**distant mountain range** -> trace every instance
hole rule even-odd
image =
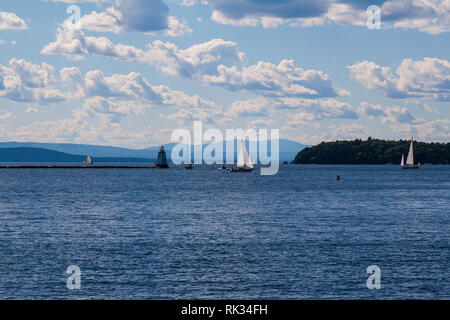
[[[66,162],[81,163],[86,160],[86,156],[80,155],[76,155],[50,150],[41,148],[23,147],[16,148],[0,148],[0,162]],[[148,162],[154,160],[143,158],[110,157],[99,157],[95,158],[95,162]]]
[[[59,143],[14,142],[0,142],[0,162],[81,162],[85,160],[87,155],[93,157],[95,162],[154,162],[156,158],[160,146],[154,146],[143,149],[130,149],[118,147],[79,144]],[[296,142],[284,139],[280,139],[279,143],[280,157],[280,161],[292,161],[297,153],[302,150],[307,146]],[[174,143],[164,144],[169,160],[171,151],[178,144]],[[225,142],[223,142],[224,158],[226,151]],[[238,143],[235,140],[235,149]],[[270,153],[270,142],[268,148]]]

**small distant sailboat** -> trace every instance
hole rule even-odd
[[[89,165],[93,165],[93,161],[91,157],[88,155],[86,158],[86,164]]]
[[[406,162],[406,165],[404,162],[404,155],[402,155],[401,164],[402,169],[418,169],[419,167],[419,165],[418,164],[414,164],[414,158],[413,143],[413,139],[412,137],[409,150]]]
[[[241,141],[240,151],[239,152],[237,162],[237,166],[228,170],[231,172],[251,172],[254,168],[254,166],[246,147],[244,141]]]

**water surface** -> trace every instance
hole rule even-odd
[[[281,167],[279,174],[272,176],[261,176],[258,169],[249,174],[231,173],[211,167],[195,167],[192,171],[175,168],[167,170],[145,169],[96,169],[92,170],[48,169],[0,170],[0,299],[194,299],[420,299],[449,299],[450,166],[424,166],[418,170],[401,170],[396,166],[300,166],[290,165]],[[376,264],[382,269],[382,287],[379,291],[366,288],[367,266]],[[70,264],[81,267],[81,290],[67,290],[65,270]],[[342,181],[336,181],[336,174],[342,175]]]

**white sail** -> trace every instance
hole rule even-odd
[[[241,168],[242,167],[253,169],[254,167],[246,147],[244,141],[241,141],[241,144],[240,149],[238,155],[237,163],[237,167]]]
[[[92,158],[88,155],[86,159],[86,164],[91,165],[93,164]]]
[[[253,169],[254,167],[253,163],[252,162],[246,147],[244,143],[243,144],[245,165],[245,167]]]
[[[245,146],[243,141],[241,141],[241,144],[240,149],[238,154],[237,163],[237,167],[244,167],[245,163],[245,159],[244,150]]]
[[[410,148],[409,151],[406,163],[408,165],[414,165],[414,161],[413,148],[413,140],[411,140]]]
[[[401,162],[401,164],[400,164],[403,168],[404,164],[404,155],[402,155]]]

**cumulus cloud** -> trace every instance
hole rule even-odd
[[[300,110],[302,115],[307,115],[307,120],[316,120],[339,119],[358,119],[358,114],[350,104],[339,101],[333,98],[325,99],[314,99],[292,98],[280,98],[275,102],[276,107],[283,109]]]
[[[144,115],[147,110],[156,107],[165,107],[168,114],[167,119],[180,122],[192,120],[202,120],[208,123],[214,123],[214,116],[222,113],[222,107],[197,95],[192,96],[164,85],[151,85],[140,73],[116,74],[107,77],[99,70],[93,70],[84,74],[76,67],[65,68],[60,70],[58,79],[53,78],[53,67],[45,64],[35,65],[23,60],[12,60],[9,67],[0,66],[2,83],[7,84],[0,91],[1,97],[20,102],[39,102],[43,99],[36,99],[37,95],[32,99],[26,99],[12,95],[10,91],[12,80],[21,83],[23,89],[34,91],[39,90],[54,90],[54,84],[58,82],[60,89],[68,89],[58,93],[67,100],[82,100],[82,106],[72,109],[72,117],[51,121],[38,121],[32,124],[20,127],[4,135],[5,139],[26,140],[31,136],[35,139],[41,141],[65,142],[104,143],[118,145],[135,145],[136,141],[143,144],[154,136],[151,129],[135,132],[131,132],[122,128],[122,121],[130,115]],[[0,114],[1,120],[11,119],[12,114]],[[34,107],[30,107],[25,111],[30,114],[39,110]]]
[[[404,59],[401,64],[396,70],[394,75],[390,67],[382,67],[373,62],[365,61],[347,67],[352,75],[360,84],[369,89],[374,89],[379,91],[388,97],[397,99],[408,98],[423,98],[441,101],[450,101],[450,61],[433,58],[425,58],[420,61],[414,61],[411,59]]]
[[[250,91],[270,96],[288,96],[311,97],[319,98],[322,97],[330,97],[340,95],[347,95],[346,91],[336,89],[333,85],[328,75],[321,71],[311,70],[305,70],[296,66],[294,60],[283,60],[277,65],[262,61],[252,66],[240,68],[236,67],[227,67],[222,65],[217,68],[217,73],[212,75],[205,75],[204,81],[210,84],[224,87],[230,90],[243,90]]]
[[[215,120],[213,116],[209,113],[204,111],[205,110],[180,109],[179,111],[173,114],[167,116],[164,118],[171,120],[176,120],[181,124],[191,123],[194,121],[202,121],[206,124],[211,124],[215,123]]]
[[[275,120],[265,119],[256,119],[248,122],[247,123],[247,128],[255,128],[255,129],[263,127],[269,127],[273,126],[276,122]]]
[[[93,122],[74,116],[75,117],[49,121],[37,121],[29,125],[21,126],[15,130],[6,132],[4,139],[19,141],[29,141],[30,136],[36,141],[45,142],[57,142],[61,143],[65,142],[76,143],[105,144],[120,146],[134,147],[146,147],[153,139],[154,133],[151,127],[147,127],[142,130],[131,131],[125,130],[117,123],[97,121]]]
[[[197,95],[190,96],[181,91],[175,90],[163,85],[152,85],[141,74],[133,72],[126,75],[122,74],[114,74],[108,77],[106,77],[101,70],[94,70],[87,72],[84,76],[79,69],[75,67],[65,68],[60,71],[62,83],[70,88],[73,98],[80,98],[99,97],[131,101],[151,107],[161,105],[172,107],[197,108],[202,108],[212,113],[220,112],[221,108],[212,101],[206,100]]]
[[[370,104],[366,102],[363,102],[358,109],[359,112],[366,115],[371,118],[380,118],[381,123],[409,123],[415,121],[416,119],[410,112],[406,107],[402,108],[398,106],[386,107],[378,104],[376,105]]]
[[[58,28],[55,41],[45,46],[41,51],[42,54],[50,55],[53,54],[61,54],[76,60],[84,59],[84,55],[96,55],[109,57],[121,60],[136,62],[143,62],[144,51],[131,46],[119,44],[115,45],[112,41],[105,37],[89,37],[85,35],[83,31],[72,28],[67,21]]]
[[[28,27],[25,21],[17,16],[15,13],[5,12],[0,10],[0,30],[23,30],[28,29]]]
[[[328,75],[321,71],[313,70],[305,70],[295,65],[294,60],[283,60],[277,65],[262,61],[248,67],[244,67],[246,59],[244,53],[238,50],[236,42],[215,39],[183,49],[172,43],[158,40],[148,45],[144,50],[129,45],[115,44],[106,37],[90,37],[85,35],[83,31],[70,28],[64,23],[58,30],[55,41],[42,48],[42,54],[60,54],[77,59],[82,58],[87,55],[97,55],[132,62],[146,63],[170,75],[175,75],[196,80],[208,84],[222,87],[234,91],[248,91],[268,96],[294,96],[315,98],[341,96],[348,96],[349,92],[335,87]]]
[[[189,78],[198,78],[205,74],[213,74],[217,72],[217,67],[221,65],[229,66],[244,61],[244,54],[238,51],[237,44],[233,42],[220,39],[216,39],[203,43],[194,45],[186,49],[181,49],[175,44],[158,40],[152,43],[144,50],[129,45],[115,44],[106,37],[87,37],[83,31],[70,28],[67,22],[58,28],[55,41],[45,46],[41,51],[42,54],[61,54],[74,59],[83,59],[85,55],[97,55],[132,62],[146,63],[154,66],[161,70],[165,73],[173,75],[178,75]]]
[[[353,123],[346,125],[331,125],[326,129],[322,130],[325,131],[320,135],[315,135],[303,134],[299,136],[297,140],[301,141],[304,143],[313,145],[323,142],[342,140],[365,139],[370,136],[373,136],[373,130],[367,127],[357,123]]]
[[[309,107],[300,109],[300,112],[289,115],[288,119],[284,128],[290,130],[309,126],[318,127],[318,121],[328,120],[345,119],[356,119],[358,118],[357,114],[346,106],[344,107],[336,107],[335,102],[331,102],[321,101],[321,103],[313,103],[309,104]]]
[[[172,75],[179,75],[183,77],[197,79],[201,80],[204,75],[211,75],[216,74],[219,66],[230,66],[239,64],[245,61],[245,54],[239,51],[236,43],[231,41],[227,41],[220,39],[214,39],[210,41],[194,45],[186,49],[180,49],[174,44],[169,42],[155,41],[147,47],[146,57],[146,61],[155,66],[165,73]]]
[[[286,97],[282,98],[259,98],[235,101],[228,109],[227,114],[233,117],[243,116],[250,117],[266,117],[271,115],[278,110],[285,110],[297,112],[289,115],[286,124],[286,129],[292,129],[309,125],[316,121],[342,119],[359,119],[358,114],[350,104],[339,101],[333,98],[325,99],[310,99]]]
[[[370,5],[377,5],[381,7],[382,22],[385,28],[415,29],[432,34],[437,34],[450,31],[450,2],[440,0],[360,0],[292,0],[278,1],[274,0],[264,1],[242,0],[209,0],[213,10],[211,19],[219,23],[237,26],[256,26],[260,25],[266,28],[272,28],[287,23],[293,26],[313,26],[331,23],[346,25],[366,26],[366,22],[369,16],[366,10]],[[184,1],[191,5],[199,0]]]
[[[0,115],[0,121],[5,120],[7,120],[13,118],[14,114],[8,111],[3,111]]]
[[[183,119],[199,119],[209,122],[214,121],[214,116],[223,114],[222,107],[214,102],[204,99],[197,95],[189,95],[181,91],[172,89],[164,85],[152,85],[141,74],[133,72],[128,74],[114,74],[106,77],[101,70],[93,70],[83,74],[77,67],[61,68],[59,80],[54,78],[54,68],[47,64],[36,65],[24,60],[11,59],[9,66],[0,66],[0,97],[16,102],[23,102],[45,104],[61,102],[78,99],[83,99],[83,106],[73,111],[77,119],[84,120],[94,118],[106,123],[118,123],[128,116],[142,114],[146,110],[157,107],[175,108],[175,113],[171,119],[178,120]],[[36,107],[28,107],[27,113],[36,112]]]
[[[394,126],[392,128],[393,131],[402,134],[403,138],[408,139],[412,136],[419,140],[425,141],[448,142],[450,139],[450,119],[440,119],[428,121],[423,119],[419,119],[411,123],[407,123]]]
[[[271,101],[267,99],[261,98],[255,98],[257,99],[244,100],[242,101],[240,100],[233,102],[228,111],[229,115],[234,117],[243,116],[252,117],[268,116],[271,112]]]
[[[74,112],[78,118],[82,119],[85,118],[96,118],[102,122],[111,123],[118,123],[125,117],[129,115],[136,114],[142,114],[144,110],[144,105],[137,103],[130,103],[130,101],[116,100],[118,101],[109,99],[99,96],[88,98],[84,101],[82,108],[74,110]]]
[[[450,31],[450,2],[445,0],[392,0],[383,4],[381,11],[383,20],[391,23],[391,26],[395,28],[408,29],[416,29],[422,32],[433,34],[438,34]]]
[[[53,72],[54,74],[54,68],[46,63],[39,65],[31,63],[22,59],[19,60],[14,58],[10,60],[8,67],[6,66],[0,65],[0,97],[2,97],[17,102],[28,102],[51,103],[60,102],[65,100],[64,96],[60,91],[53,88],[52,84],[54,81]]]
[[[193,31],[176,18],[168,15],[169,8],[160,0],[112,0],[113,6],[106,9],[105,11],[99,12],[94,11],[89,14],[83,16],[80,22],[82,28],[95,31],[104,32],[113,32],[118,33],[126,31],[136,31],[154,35],[179,36]]]

